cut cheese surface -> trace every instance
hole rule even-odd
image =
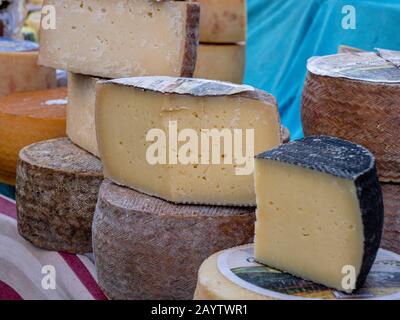
[[[115,80],[98,83],[96,102],[96,127],[100,153],[104,166],[105,176],[117,183],[174,202],[225,205],[255,205],[255,198],[253,176],[253,158],[251,154],[276,147],[281,143],[280,120],[275,99],[270,95],[248,86],[241,86],[228,83],[196,79],[160,77],[145,77]],[[190,138],[183,139],[175,145],[174,132],[190,129]],[[236,162],[232,153],[241,151],[245,154],[245,150],[249,151],[245,162]],[[202,138],[202,131],[216,129],[218,133],[210,138]],[[155,128],[160,137],[148,138]],[[234,132],[236,128],[238,142],[234,147]],[[194,141],[198,142],[197,146],[184,148]],[[202,139],[209,145],[203,148]],[[186,162],[188,153],[193,156]],[[223,129],[225,129],[223,136],[219,135]],[[248,130],[254,134],[254,142],[251,135]],[[242,169],[247,172],[238,174]]]
[[[59,88],[40,91],[15,93],[1,99],[0,100],[0,181],[11,184],[15,184],[15,176],[18,154],[21,149],[26,146],[39,141],[66,136],[66,116],[67,92],[66,88]]]
[[[251,242],[254,235],[255,212],[253,208],[202,206],[190,205],[176,205],[115,184],[105,179],[101,187],[93,225],[93,245],[97,268],[99,284],[109,298],[116,299],[192,299],[196,284],[198,267],[208,256],[222,249]]]
[[[76,144],[82,148],[99,157],[96,137],[95,122],[95,108],[96,82],[100,79],[98,78],[78,74],[69,73],[68,78],[68,93],[67,124],[67,133],[69,138]]]
[[[56,74],[54,69],[37,65],[38,53],[38,48],[36,44],[28,41],[20,41],[12,40],[0,37],[0,78],[2,79],[0,82],[0,98],[14,92],[39,90],[52,88],[56,87]]]
[[[194,71],[198,39],[199,15],[199,4],[180,1],[163,2],[136,0],[125,1],[111,0],[89,0],[85,1],[67,0],[45,0],[44,5],[53,5],[57,13],[57,29],[41,30],[39,64],[88,75],[110,78],[151,75],[192,76]]]
[[[35,245],[48,250],[61,251],[73,253],[86,253],[92,251],[91,227],[97,199],[98,191],[103,178],[102,167],[100,160],[76,146],[66,138],[42,141],[28,146],[21,150],[18,163],[16,193],[18,229],[20,234]]]
[[[269,266],[341,291],[351,292],[362,286],[373,263],[380,244],[383,221],[383,208],[382,195],[377,176],[374,159],[371,153],[362,147],[340,139],[322,136],[308,138],[283,145],[278,148],[261,154],[256,157],[255,179],[257,199],[257,215],[255,245],[255,256],[257,261]],[[354,284],[352,288],[343,286],[342,281],[345,275],[341,271],[349,266],[354,270]]]
[[[197,60],[194,77],[199,78],[227,81],[239,84],[243,82],[245,67],[245,44],[226,44],[222,45],[208,44],[200,44],[198,50]]]
[[[246,0],[194,0],[194,2],[199,2],[201,7],[200,28],[200,42],[219,43],[234,43],[241,42],[246,40],[246,27],[247,23]]]

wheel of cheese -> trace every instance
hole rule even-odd
[[[103,179],[102,166],[100,160],[76,146],[66,138],[43,141],[29,146],[21,150],[18,164],[16,192],[18,229],[21,235],[38,247],[50,250],[63,251],[73,253],[84,253],[92,251],[91,238],[91,227],[96,204],[99,187]]]
[[[204,261],[199,269],[197,285],[194,296],[194,300],[291,300],[316,299],[323,300],[369,299],[400,300],[400,256],[392,252],[382,249],[378,251],[377,257],[364,287],[351,294],[347,294],[294,276],[258,263],[254,260],[254,244],[250,244],[225,250],[214,254]]]
[[[54,69],[37,65],[38,55],[38,44],[28,41],[19,41],[3,38],[0,37],[0,98],[14,92],[40,90],[52,88],[56,87],[57,83],[56,78],[56,72]]]
[[[383,194],[385,214],[384,225],[384,229],[382,241],[382,247],[400,254],[400,184],[381,183],[382,190]]]
[[[11,184],[15,184],[16,165],[19,151],[26,146],[39,141],[66,136],[66,103],[67,92],[66,88],[60,88],[41,91],[15,93],[0,99],[0,182]]]
[[[192,299],[195,288],[198,268],[204,259],[215,252],[235,245],[248,243],[252,241],[254,234],[255,210],[251,208],[186,205],[178,205],[122,187],[105,180],[100,189],[98,202],[93,224],[93,247],[97,268],[98,282],[108,297],[114,299]]]
[[[376,157],[379,176],[381,181],[388,182],[400,182],[400,146],[399,139],[400,117],[400,70],[396,63],[400,56],[400,52],[389,52],[381,50],[376,53],[371,52],[349,53],[313,58],[308,61],[308,74],[304,88],[302,102],[302,115],[303,127],[305,135],[331,135],[358,143],[369,149]]]

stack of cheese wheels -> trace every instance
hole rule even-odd
[[[277,104],[272,96],[253,87],[237,84],[242,82],[244,65],[244,44],[246,28],[246,1],[145,1],[89,0],[82,2],[71,0],[45,0],[44,4],[54,6],[57,12],[57,30],[41,30],[39,62],[44,65],[69,71],[68,94],[67,133],[72,142],[101,159],[106,180],[101,187],[92,229],[93,249],[97,265],[98,279],[107,296],[114,299],[192,299],[195,288],[198,267],[207,256],[222,249],[251,242],[254,236],[255,197],[252,173],[254,152],[259,152],[281,145],[282,135],[288,140],[289,132],[281,128]],[[71,193],[51,197],[54,202],[72,203],[74,185],[84,186],[91,181],[90,194],[94,194],[99,180],[95,174],[85,175],[69,162],[62,170],[57,169],[64,154],[57,150],[58,156],[40,161],[28,161],[21,152],[20,169],[22,182],[17,201],[21,202],[20,227],[31,241],[42,246],[57,248],[64,242],[68,250],[77,248],[77,242],[72,241],[71,232],[77,232],[83,240],[90,214],[81,221],[63,205],[53,204],[58,222],[47,221],[50,230],[43,230],[52,201],[47,195],[44,181],[32,177],[36,175],[44,177],[49,173],[48,163],[53,162],[51,172],[62,172]],[[204,163],[197,162],[209,154],[205,148],[200,152],[195,147],[184,150],[204,134],[204,141],[210,140],[214,131],[221,134],[220,148]],[[165,163],[157,148],[156,135],[165,133],[171,143]],[[41,191],[33,206],[26,204],[36,182]],[[56,143],[48,142],[41,147],[31,146],[30,154]],[[173,155],[175,142],[180,149],[182,163]],[[187,132],[194,139],[185,144],[182,138]],[[91,208],[92,198],[82,197],[88,202],[87,209]],[[69,144],[71,156],[78,155]],[[37,162],[43,162],[44,168],[37,169]],[[174,129],[179,136],[174,143]]]
[[[0,182],[15,185],[16,168],[19,151],[24,147],[38,141],[66,136],[66,116],[67,92],[66,88],[59,88],[57,89],[50,89],[41,91],[23,92],[14,93],[0,99]]]
[[[377,49],[377,52],[354,52],[311,58],[308,63],[308,73],[303,93],[302,106],[302,113],[303,127],[305,135],[327,134],[339,137],[356,142],[368,148],[376,157],[379,177],[384,194],[386,214],[383,247],[400,253],[400,187],[400,144],[398,140],[398,135],[400,124],[400,52]]]

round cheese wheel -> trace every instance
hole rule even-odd
[[[254,260],[254,244],[250,244],[222,251],[214,254],[204,261],[199,270],[197,287],[194,296],[194,300],[278,300],[323,299],[334,300],[339,299],[382,299],[387,300],[400,299],[400,280],[398,276],[400,272],[400,256],[392,252],[383,249],[379,250],[374,264],[364,287],[350,295],[315,283],[311,281],[302,279],[258,263]]]
[[[114,299],[192,299],[196,284],[198,267],[206,257],[222,249],[241,244],[252,242],[254,234],[255,208],[227,207],[191,205],[178,205],[122,187],[105,180],[101,187],[93,225],[93,246],[97,269],[99,284],[108,297]]]
[[[308,63],[308,74],[304,88],[302,102],[302,114],[303,128],[305,135],[329,135],[349,140],[362,145],[370,150],[376,157],[379,176],[381,181],[388,182],[400,182],[400,144],[398,143],[400,123],[400,70],[396,63],[400,56],[400,52],[388,54],[385,50],[377,53],[370,52],[348,53],[312,58]]]
[[[381,244],[383,248],[394,251],[400,255],[400,184],[382,183],[381,184],[383,194],[384,204],[385,217],[384,222],[384,229],[383,236]]]
[[[76,146],[66,138],[40,142],[26,147],[21,150],[18,164],[16,192],[18,229],[21,235],[38,247],[50,250],[63,251],[73,253],[86,253],[92,251],[91,232],[91,227],[96,204],[99,187],[103,179],[101,163],[99,159]]]
[[[41,91],[15,93],[0,99],[0,182],[11,184],[15,184],[16,166],[19,151],[24,147],[33,143],[48,139],[57,138],[66,136],[66,103],[67,92],[66,88],[60,88]]]

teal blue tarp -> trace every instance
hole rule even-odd
[[[289,128],[294,138],[302,137],[300,114],[300,107],[301,93],[306,73],[306,62],[310,56],[332,54],[336,53],[339,45],[343,44],[367,50],[372,50],[376,47],[395,50],[400,50],[400,0],[298,0],[247,0],[249,21],[248,29],[246,78],[245,82],[254,86],[272,93],[278,100],[283,123]],[[347,5],[355,7],[356,29],[342,29],[342,20],[346,15],[342,13],[342,8]]]

